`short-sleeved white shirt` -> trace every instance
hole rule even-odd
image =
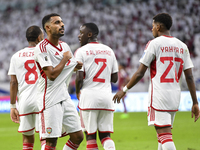
[[[79,107],[81,110],[98,109],[110,110],[114,110],[114,104],[112,100],[111,78],[111,74],[119,72],[118,71],[118,66],[116,58],[114,53],[112,49],[109,47],[103,44],[96,42],[92,42],[85,45],[80,48],[75,52],[75,56],[77,60],[83,62],[83,66],[81,70],[78,71],[84,71],[84,76],[83,85],[80,98]]]
[[[55,46],[46,39],[42,41],[36,46],[35,51],[35,58],[34,56],[37,66],[37,67],[40,72],[39,76],[38,91],[38,100],[39,110],[41,111],[45,109],[50,107],[59,102],[67,99],[71,97],[70,96],[68,92],[68,86],[74,69],[77,63],[77,62],[74,57],[69,60],[66,64],[66,65],[58,77],[53,81],[49,80],[48,78],[42,69],[43,67],[50,66],[56,67],[60,62],[63,58],[63,53],[69,51],[72,53],[70,47],[65,42],[59,41],[59,42],[58,46]]]
[[[171,111],[177,111],[180,103],[180,96],[181,92],[179,80],[180,80],[182,73],[185,70],[193,67],[193,64],[190,58],[189,50],[185,44],[176,38],[175,37],[167,36],[161,36],[156,38],[148,43],[147,44],[143,55],[141,59],[140,60],[141,63],[148,67],[149,67],[151,80],[149,88],[149,106],[154,108],[155,110],[164,111],[164,110]]]
[[[18,83],[18,96],[19,112],[20,116],[34,113],[38,113],[37,100],[36,94],[37,92],[38,75],[35,62],[33,56],[34,58],[34,48],[36,47],[27,47],[15,53],[12,57],[10,63],[9,72],[8,70],[8,75],[16,75],[16,76]]]

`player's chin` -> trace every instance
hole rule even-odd
[[[60,33],[60,35],[59,33],[60,37],[65,35],[63,34],[65,33]]]

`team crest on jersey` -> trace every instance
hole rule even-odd
[[[45,57],[45,61],[48,61],[48,59],[46,55]]]
[[[52,131],[52,128],[51,127],[47,127],[49,128],[46,128],[46,131],[49,135]]]

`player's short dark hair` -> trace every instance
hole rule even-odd
[[[172,19],[170,15],[166,13],[161,13],[157,14],[157,15],[153,17],[154,22],[158,22],[163,24],[166,28],[168,30],[171,28],[172,24]]]
[[[84,26],[90,30],[91,30],[91,31],[95,37],[96,36],[97,36],[99,32],[99,30],[96,24],[94,23],[85,23],[81,26]]]
[[[39,35],[42,33],[41,28],[35,25],[31,26],[26,30],[26,37],[28,42],[35,42]]]
[[[45,23],[51,20],[50,19],[50,18],[55,16],[59,16],[61,15],[54,13],[50,13],[52,14],[49,14],[43,17],[42,22],[43,29],[44,29],[46,33],[45,27]]]

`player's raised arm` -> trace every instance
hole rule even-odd
[[[68,60],[72,58],[70,51],[65,52],[63,54],[63,58],[59,64],[58,64],[54,69],[53,66],[48,66],[43,68],[43,69],[45,73],[48,77],[50,80],[54,81],[57,77],[62,71],[64,67]]]

